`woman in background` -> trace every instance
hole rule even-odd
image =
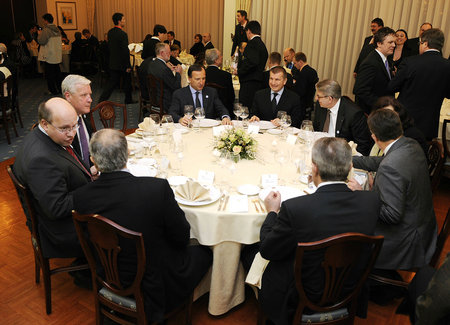
[[[194,56],[194,57],[203,50],[204,44],[203,46],[202,39],[202,35],[200,34],[196,34],[194,37],[195,42],[193,46],[190,49],[190,54]]]

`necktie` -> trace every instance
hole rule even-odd
[[[80,161],[76,155],[73,150],[70,146],[69,146],[65,147],[65,148],[69,154],[71,154],[75,159],[81,166],[84,171],[90,176],[91,181],[93,180],[92,177],[92,176],[87,170],[85,167]]]
[[[330,121],[330,111],[331,110],[327,109],[327,113],[326,118],[324,125],[323,132],[328,133],[329,129]]]
[[[273,98],[271,104],[272,102],[272,109],[275,113],[277,104],[276,97],[279,94],[277,93],[273,93]]]
[[[85,162],[88,167],[90,165],[89,160],[89,148],[86,133],[82,122],[82,118],[80,116],[78,120],[79,128],[79,134],[81,149],[82,154],[82,158]]]
[[[388,60],[385,61],[385,65],[389,78],[390,79],[391,79],[390,68],[389,70]]]
[[[198,90],[196,93],[196,108],[198,107],[202,107],[200,101],[199,96],[200,92]]]

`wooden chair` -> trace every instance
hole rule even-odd
[[[106,63],[107,65],[106,61],[105,54],[99,50],[97,48],[96,52],[98,61],[98,67],[100,75],[100,85],[102,89],[103,80],[104,78],[106,82],[107,81],[109,77],[108,68],[107,70]]]
[[[90,214],[84,215],[73,211],[72,213],[76,229],[82,246],[91,268],[95,298],[96,324],[103,324],[103,318],[106,317],[120,324],[148,324],[145,312],[144,296],[141,284],[146,268],[146,259],[144,241],[142,233],[132,231],[122,227],[108,219],[98,215]],[[119,237],[123,237],[134,242],[136,249],[137,271],[133,284],[128,287],[123,287],[117,265],[118,261],[118,254],[120,254]],[[95,247],[96,254],[103,267],[105,276],[101,277],[97,272],[97,265],[91,247]],[[191,324],[192,294],[187,305],[186,324]],[[88,229],[90,244],[88,243],[84,229]],[[165,318],[168,318],[179,310],[165,314]],[[88,227],[82,227],[83,224]],[[115,312],[111,313],[111,309]]]
[[[103,101],[95,106],[90,113],[90,119],[94,134],[97,130],[95,124],[93,115],[95,111],[99,110],[99,116],[100,120],[105,128],[109,128],[114,129],[114,125],[116,117],[116,107],[122,108],[123,122],[123,126],[121,130],[125,135],[127,127],[127,112],[126,105],[113,102],[109,101]]]
[[[46,307],[46,312],[48,315],[52,313],[51,296],[51,276],[59,273],[77,271],[89,268],[88,264],[73,266],[69,266],[50,269],[49,258],[44,257],[44,253],[42,247],[38,230],[38,222],[33,203],[31,199],[32,195],[27,187],[26,187],[19,182],[13,173],[13,165],[7,165],[7,170],[8,174],[12,181],[16,189],[18,197],[24,212],[27,218],[27,223],[31,229],[31,239],[35,260],[35,279],[36,283],[40,283],[40,271],[42,268],[42,274],[44,282],[45,301]]]
[[[439,184],[442,173],[442,169],[444,164],[444,151],[443,147],[441,143],[437,141],[429,141],[428,144],[429,147],[428,152],[428,156],[429,172],[430,176],[432,193],[434,194]]]
[[[86,76],[87,70],[89,70],[89,74],[92,74],[92,70],[91,61],[93,50],[91,46],[92,45],[87,44],[82,46],[81,51],[81,61],[72,61],[70,62],[71,68],[71,72],[80,71],[82,75]]]
[[[208,83],[204,85],[206,86],[204,87],[210,87],[216,89],[220,100],[221,100],[223,104],[226,108],[228,107],[227,104],[228,104],[227,99],[227,88],[214,83]]]
[[[154,112],[159,114],[161,119],[164,114],[163,99],[164,88],[163,87],[163,81],[160,79],[152,75],[147,75],[147,84],[150,101],[152,107],[151,108],[150,113]],[[160,92],[159,100],[157,97],[157,92],[158,88],[157,84],[159,84]]]
[[[353,324],[355,316],[358,299],[359,294],[372,269],[378,257],[384,238],[383,236],[373,237],[356,233],[344,233],[327,238],[319,241],[308,243],[298,243],[295,262],[294,272],[296,288],[299,294],[299,301],[294,318],[293,324],[308,324],[312,322],[318,322],[318,319],[333,319],[324,323],[330,324]],[[302,265],[304,253],[310,251],[323,251],[324,260],[321,264],[325,274],[325,285],[321,300],[317,304],[310,301],[303,288],[302,277]],[[362,247],[365,245],[372,246],[371,253],[357,282],[353,289],[342,297],[342,291],[354,268],[360,260],[363,252]],[[309,315],[303,314],[303,310],[307,307],[316,313]],[[258,324],[262,324],[261,309],[259,309]]]
[[[449,177],[450,177],[450,154],[449,143],[450,139],[447,139],[447,132],[448,124],[450,123],[450,119],[446,119],[443,121],[442,136],[442,142],[444,149],[444,159],[443,172],[444,176]],[[449,171],[449,174],[446,173],[446,171]]]
[[[12,123],[12,125],[17,138],[18,134],[15,125],[13,117],[12,100],[12,90],[13,76],[11,75],[0,83],[0,97],[1,113],[0,117],[5,130],[8,144],[11,144],[11,140],[10,140],[8,123]]]
[[[137,77],[137,81],[139,92],[139,121],[142,121],[144,117],[145,111],[145,109],[152,111],[152,106],[149,100],[142,97],[142,93],[141,92],[143,88],[141,88],[139,74],[139,66],[135,66],[135,73]],[[154,111],[159,114],[159,109]]]
[[[438,269],[440,264],[440,256],[450,232],[450,207],[445,219],[438,237],[435,251],[430,261],[429,266],[434,267],[432,268]],[[391,279],[386,278],[375,274],[370,274],[369,278],[385,284],[388,284],[400,287],[403,287],[407,288],[409,286],[409,282],[405,281],[399,281]],[[415,268],[410,270],[405,270],[406,272],[413,273],[417,272],[419,268]]]

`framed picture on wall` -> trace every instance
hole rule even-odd
[[[76,3],[74,2],[56,2],[57,18],[57,24],[63,28],[63,30],[77,30],[77,22],[76,7]]]

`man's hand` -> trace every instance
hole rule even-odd
[[[267,196],[264,201],[265,206],[268,213],[273,211],[274,212],[278,213],[279,210],[281,205],[281,195],[279,191],[276,192],[272,191],[267,195]]]
[[[174,71],[180,74],[181,74],[183,70],[181,65],[177,65],[174,69]]]
[[[363,190],[362,186],[357,182],[355,178],[351,178],[348,183],[349,184],[347,184],[349,188],[353,191],[358,190]]]
[[[258,118],[255,114],[254,117],[253,115],[249,121],[250,123],[256,121],[258,121],[256,122],[260,121],[259,116]]]
[[[225,125],[232,125],[232,121],[228,118],[226,117],[222,119],[222,124]]]
[[[238,73],[237,69],[232,69],[232,74],[234,75],[238,75]]]
[[[129,68],[125,70],[127,71],[125,72],[130,73],[131,72],[131,68]]]
[[[92,166],[90,169],[90,170],[93,180],[95,180],[99,177],[100,173],[98,171],[95,166]]]
[[[357,74],[358,73],[353,73],[354,80],[355,78],[356,80]]]
[[[273,120],[271,120],[272,124],[273,124],[278,127],[280,126],[280,122],[279,124],[280,120],[277,118]]]
[[[190,117],[185,116],[181,118],[180,117],[179,123],[184,126],[188,126],[189,123],[192,118]]]

